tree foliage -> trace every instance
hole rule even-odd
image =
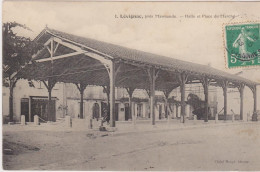
[[[15,33],[14,29],[18,28],[21,29],[30,30],[29,28],[24,25],[20,24],[16,22],[7,22],[2,25],[3,48],[3,52],[2,56],[3,60],[3,86],[9,87],[10,91],[9,100],[9,119],[12,123],[14,114],[13,111],[13,91],[17,82],[19,78],[18,79],[17,75],[22,68],[32,59],[32,55],[36,53],[42,46],[41,45],[36,43],[29,38],[21,36],[19,36]]]
[[[14,79],[19,79],[14,75],[21,70],[22,66],[26,65],[31,59],[33,54],[35,54],[41,47],[42,46],[38,44],[33,41],[29,38],[21,36],[18,36],[14,31],[14,29],[18,28],[27,30],[31,30],[29,28],[24,25],[20,24],[16,22],[7,22],[2,25],[3,45],[3,85],[5,86],[9,86],[10,88],[10,81]]]

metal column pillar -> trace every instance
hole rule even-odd
[[[110,122],[111,120],[110,125],[111,127],[115,127],[115,64],[116,63],[112,62],[109,67],[110,72],[109,70],[110,86]]]
[[[84,114],[83,107],[84,101],[83,103],[84,91],[86,89],[87,85],[86,83],[79,83],[81,84],[76,84],[77,87],[80,92],[80,119],[83,119]]]
[[[223,89],[224,103],[224,119],[226,122],[227,118],[227,89],[229,82],[227,81],[222,81],[221,85]]]
[[[210,81],[207,77],[206,77],[202,79],[202,84],[204,89],[205,101],[205,111],[204,122],[208,122],[208,112],[209,114],[208,108],[209,110],[208,106],[209,108],[208,99],[208,89]]]
[[[147,94],[149,98],[148,101],[148,105],[149,111],[148,118],[151,118],[151,106],[150,108],[151,102],[151,98],[150,89],[146,89]]]
[[[132,118],[132,121],[135,126],[136,123],[136,118],[133,112],[135,111],[132,111],[132,96],[135,89],[133,88],[126,88],[127,91],[129,95],[129,112],[128,116],[129,114],[128,118]]]
[[[240,120],[243,120],[243,105],[244,91],[245,83],[244,85],[243,83],[239,85],[238,88],[238,89],[240,93]]]
[[[253,113],[252,117],[252,121],[258,121],[257,116],[257,92],[256,85],[252,86],[249,88],[252,90],[254,102]]]
[[[83,106],[84,102],[83,101],[84,91],[80,92],[80,117],[79,115],[80,119],[83,119],[83,115],[84,117],[83,112]]]
[[[159,72],[159,70],[156,70],[156,69],[152,67],[153,68],[148,69],[148,74],[150,82],[150,114],[152,118],[152,125],[155,125],[155,114],[154,109],[155,99],[154,101],[155,97],[155,82],[158,76]]]
[[[170,117],[168,111],[168,96],[166,96],[165,99],[165,114],[169,123],[170,120]]]
[[[151,98],[150,107],[150,111],[152,119],[152,125],[155,125],[155,117],[154,106],[155,90],[155,77],[154,79],[155,71],[153,67],[151,70],[151,77],[150,90],[151,96],[150,100]]]
[[[180,105],[176,104],[176,117],[177,119],[179,115],[178,111],[179,112],[178,110],[179,106]]]
[[[168,122],[170,122],[170,115],[168,111],[169,111],[169,106],[168,102],[169,96],[172,90],[170,89],[164,91],[163,92],[165,96],[165,114],[167,118]]]
[[[178,78],[179,77],[180,88],[181,94],[181,115],[183,119],[184,120],[180,122],[185,123],[185,113],[186,115],[185,108],[185,103],[186,105],[185,100],[185,85],[187,81],[188,77],[186,73],[185,75],[184,71],[183,73],[179,74]]]
[[[52,91],[52,90],[56,83],[57,82],[51,79],[49,79],[48,81],[48,85],[44,80],[43,82],[48,91],[48,108],[47,121],[54,121],[55,123],[56,119],[56,118],[57,117],[52,115],[52,110],[51,112],[52,108],[51,96],[52,94],[51,95]]]
[[[52,110],[51,105],[51,95],[52,89],[48,89],[48,115],[47,113],[48,116],[47,117],[48,121],[52,121],[51,108]]]

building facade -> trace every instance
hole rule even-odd
[[[27,80],[19,80],[14,90],[14,117],[15,121],[20,121],[20,116],[25,115],[27,122],[33,122],[33,115],[39,115],[43,122],[47,112],[48,94],[47,90],[42,82],[33,81],[31,87]],[[79,118],[80,102],[80,94],[77,88],[74,84],[57,83],[53,89],[52,98],[54,106],[52,108],[56,118],[61,118],[66,116],[64,115],[69,115],[73,118]],[[101,119],[104,115],[104,109],[108,107],[107,104],[108,102],[107,95],[103,87],[97,86],[89,86],[85,89],[83,98],[84,100],[84,118]],[[145,90],[137,89],[133,92],[132,105],[132,110],[137,120],[147,120],[150,118],[149,97]],[[116,121],[131,121],[132,117],[129,112],[129,103],[127,90],[123,88],[116,88],[115,115]],[[223,115],[223,103],[222,88],[211,86],[209,92],[209,103],[211,111],[212,120],[216,114]],[[234,114],[239,115],[239,104],[240,102],[238,89],[234,88],[229,88],[228,100],[228,114],[230,115]],[[165,99],[163,93],[159,91],[156,91],[155,112],[155,120],[166,120],[167,118],[165,110]],[[203,87],[199,84],[192,84],[186,86],[186,98],[191,93],[197,95],[202,101],[204,99]],[[8,121],[9,105],[9,88],[3,87],[3,122]],[[171,118],[180,118],[180,106],[178,103],[169,101],[169,105],[168,112]],[[246,120],[248,115],[252,115],[253,106],[251,102],[254,100],[245,99],[244,118]],[[174,100],[179,101],[180,99],[180,91],[178,87],[170,93],[170,99],[174,98]],[[186,106],[186,118],[193,119],[193,107],[188,104]],[[250,89],[245,89],[245,94],[252,94]]]

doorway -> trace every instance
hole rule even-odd
[[[107,111],[105,112],[109,114],[109,109],[107,103],[103,102],[101,102],[101,117],[104,117],[105,111]]]
[[[130,118],[131,120],[131,115],[128,113],[130,113],[129,110],[129,103],[125,103],[125,119],[127,122]]]
[[[101,110],[102,108],[101,112],[101,116],[104,117],[105,110],[105,108],[107,112],[110,116],[110,111],[109,104],[105,103],[106,102],[101,102]],[[119,117],[119,103],[115,103],[115,121],[118,121]]]
[[[51,121],[55,122],[56,120],[56,102],[57,98],[55,97],[52,98],[50,105],[51,113],[49,117],[48,114],[48,97],[38,96],[31,96],[31,122],[35,121],[34,120],[34,115],[38,115],[40,119],[39,118],[40,122]]]
[[[159,119],[162,119],[162,105],[159,105]]]
[[[97,121],[100,116],[100,107],[98,103],[94,103],[93,108],[93,116],[92,116],[94,120],[96,117]]]
[[[25,120],[26,122],[30,122],[29,115],[29,98],[22,98],[21,101],[21,115],[24,115],[25,116]]]
[[[137,117],[143,117],[142,112],[142,104],[137,104]]]
[[[118,121],[119,119],[119,103],[115,103],[115,121]]]

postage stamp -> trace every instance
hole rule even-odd
[[[259,30],[260,24],[258,23],[251,23],[247,24],[238,24],[226,25],[224,30],[225,32],[225,46],[226,50],[227,64],[228,68],[238,67],[251,66],[260,65],[260,28]]]

